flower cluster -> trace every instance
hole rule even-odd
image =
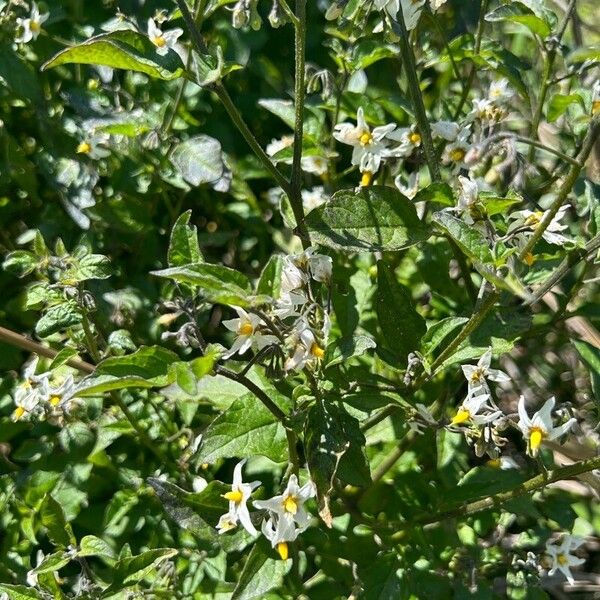
[[[253,500],[253,507],[267,512],[260,528],[263,534],[277,551],[283,560],[287,560],[289,553],[288,543],[295,541],[300,533],[306,530],[310,521],[310,515],[304,506],[305,502],[316,495],[314,484],[310,481],[299,487],[297,476],[293,473],[289,478],[286,488],[282,493],[267,500]],[[229,501],[229,510],[220,517],[217,527],[218,532],[222,534],[235,528],[240,524],[250,535],[257,536],[258,532],[252,521],[247,504],[254,490],[261,485],[260,482],[244,483],[242,479],[242,469],[246,460],[242,460],[235,466],[231,491],[224,494],[224,498]]]
[[[238,318],[224,321],[224,326],[236,334],[234,342],[224,357],[229,358],[236,354],[242,355],[251,349],[259,352],[270,348],[273,357],[283,358],[283,370],[288,371],[299,370],[307,366],[311,366],[324,357],[330,325],[327,307],[323,306],[315,289],[318,284],[328,285],[331,279],[332,269],[332,262],[330,257],[318,254],[311,247],[300,254],[283,257],[279,295],[271,304],[265,312],[260,311],[252,312],[234,306]]]
[[[76,395],[76,385],[72,375],[68,376],[59,383],[52,381],[52,372],[36,373],[39,360],[37,356],[25,366],[22,375],[22,379],[16,388],[13,398],[16,407],[13,413],[13,421],[32,419],[47,420],[54,424],[62,424],[65,416],[71,412],[78,402]]]
[[[451,420],[451,426],[474,425],[475,431],[468,431],[468,437],[477,437],[476,450],[480,457],[485,451],[495,460],[499,458],[500,447],[505,443],[499,432],[507,426],[507,418],[494,402],[489,385],[487,380],[501,383],[510,381],[508,375],[502,371],[490,368],[492,355],[490,347],[475,365],[463,365],[462,369],[468,383],[467,396]],[[555,404],[555,398],[550,398],[530,419],[525,407],[525,398],[521,396],[518,405],[519,420],[517,425],[527,444],[528,452],[532,457],[536,457],[543,442],[557,439],[566,433],[577,422],[573,417],[559,427],[554,427],[551,413]]]

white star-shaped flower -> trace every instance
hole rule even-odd
[[[530,419],[525,408],[525,401],[524,396],[520,396],[518,406],[519,420],[518,424],[528,445],[528,451],[532,457],[537,456],[541,444],[546,440],[550,441],[558,438],[565,434],[576,422],[576,418],[572,418],[562,425],[554,428],[551,414],[555,404],[555,397],[550,397],[541,408]]]
[[[247,460],[242,460],[235,466],[231,491],[224,494],[223,497],[229,501],[229,508],[228,512],[222,515],[217,526],[220,534],[236,527],[238,520],[244,528],[252,535],[257,535],[258,533],[251,520],[247,505],[253,491],[262,484],[258,480],[250,483],[244,483],[242,479],[242,468]]]
[[[507,382],[511,380],[507,374],[500,370],[490,368],[493,349],[489,348],[481,357],[476,365],[462,365],[463,373],[468,382],[469,395],[473,395],[477,392],[484,391],[489,394],[489,387],[487,380],[498,382]]]
[[[37,4],[33,2],[31,7],[30,16],[24,19],[18,17],[16,20],[19,31],[19,33],[15,39],[16,42],[21,43],[28,43],[29,41],[37,39],[42,29],[42,25],[49,17],[49,13],[40,14]]]
[[[569,228],[561,223],[569,206],[562,206],[552,219],[542,235],[543,239],[549,243],[555,245],[562,245],[573,241],[559,233]],[[514,212],[510,217],[517,219],[516,223],[512,228],[518,228],[523,227],[528,228],[534,232],[540,224],[546,217],[549,211],[539,211],[523,210]]]
[[[166,55],[170,49],[174,48],[179,37],[183,34],[183,30],[181,28],[177,28],[167,31],[162,31],[157,25],[153,18],[149,18],[147,26],[147,33],[150,40],[156,48],[157,55]]]
[[[560,571],[571,585],[574,581],[570,568],[574,566],[579,566],[585,563],[585,559],[574,556],[571,553],[576,550],[583,544],[584,540],[570,535],[565,535],[562,541],[559,545],[554,544],[548,541],[546,545],[546,553],[552,558],[552,565],[548,573],[549,575],[553,575],[556,571]]]
[[[451,425],[461,425],[469,421],[477,425],[484,425],[492,422],[496,420],[502,415],[502,411],[494,411],[492,407],[488,404],[490,397],[488,392],[477,396],[467,396],[451,421]]]
[[[260,327],[264,325],[262,319],[258,316],[254,314],[246,312],[243,308],[237,307],[232,307],[238,315],[238,318],[224,320],[223,325],[231,331],[237,334],[231,349],[222,357],[226,359],[238,353],[241,355],[248,351],[253,346],[260,350],[279,341],[276,336],[268,334],[264,334],[260,332]]]

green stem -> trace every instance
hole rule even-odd
[[[415,116],[421,137],[426,158],[432,181],[436,182],[440,180],[439,166],[432,138],[431,131],[422,96],[417,72],[414,54],[410,43],[409,36],[405,23],[402,6],[401,5],[396,16],[400,31],[400,49],[407,76],[409,91],[415,112]]]
[[[258,142],[241,115],[225,88],[221,82],[216,82],[210,88],[215,92],[234,124],[240,132],[245,140],[262,164],[288,196],[291,196],[291,188],[290,183],[280,172]],[[185,0],[175,0],[178,6],[186,23],[191,39],[193,46],[199,54],[208,54],[208,50],[192,15]]]
[[[399,525],[400,530],[416,524],[430,524],[440,522],[452,518],[469,516],[487,509],[498,507],[513,499],[537,490],[559,481],[569,479],[594,470],[600,468],[600,456],[581,461],[540,474],[528,480],[513,490],[499,493],[477,501],[462,505],[434,514],[425,514],[412,517],[409,523]],[[400,537],[399,533],[392,535],[392,540],[396,536]]]
[[[310,238],[304,223],[304,212],[301,192],[302,184],[302,151],[304,123],[305,77],[306,31],[306,0],[296,0],[295,47],[295,88],[294,92],[295,118],[293,153],[290,202],[297,225],[298,234],[301,238],[305,248],[310,247]]]
[[[576,182],[586,162],[594,147],[597,138],[600,132],[600,116],[596,116],[592,121],[583,143],[582,148],[577,159],[577,164],[573,164],[558,192],[555,200],[546,213],[543,219],[535,229],[532,235],[518,257],[522,260],[529,254],[548,227],[567,198]]]

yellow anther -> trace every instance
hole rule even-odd
[[[540,223],[543,217],[543,212],[539,211],[537,211],[527,217],[525,221],[526,225],[535,227],[536,226]]]
[[[153,44],[159,48],[161,48],[165,47],[167,42],[166,42],[165,38],[161,35],[162,36],[156,36],[152,38],[152,40]]]
[[[459,162],[463,160],[466,154],[465,150],[461,148],[456,148],[449,152],[450,159],[454,162]]]
[[[281,542],[276,545],[276,547],[277,551],[282,560],[287,560],[289,555],[289,551],[288,544],[285,542]]]
[[[82,141],[77,147],[76,153],[88,154],[90,153],[92,148],[90,144],[86,141]]]
[[[35,33],[39,33],[41,30],[41,26],[39,22],[34,20],[31,20],[29,26],[30,30]]]
[[[250,322],[246,321],[241,324],[239,328],[239,334],[241,335],[248,336],[252,334],[254,330],[253,326]]]
[[[359,137],[359,141],[362,146],[370,145],[373,140],[373,135],[369,132],[365,132]]]
[[[325,354],[325,350],[315,343],[313,343],[313,344],[310,351],[311,354],[318,359],[322,359],[323,358]]]
[[[477,383],[481,382],[484,378],[484,369],[480,368],[477,368],[472,374],[470,377],[470,381],[476,383]]]
[[[592,104],[592,115],[595,115],[600,112],[600,100],[594,100]]]
[[[20,406],[16,408],[13,414],[15,420],[18,420],[22,418],[26,411],[25,410],[23,407]]]
[[[367,187],[371,184],[373,177],[373,173],[370,171],[366,171],[362,173],[361,182],[361,184],[360,182],[361,187]]]
[[[528,266],[532,266],[536,260],[534,255],[530,252],[528,252],[523,258],[525,262]]]
[[[297,514],[298,506],[295,496],[288,496],[284,499],[283,506],[285,511],[293,515]]]
[[[49,401],[52,406],[56,406],[60,403],[61,399],[61,397],[57,395],[55,395],[51,397]]]
[[[557,557],[557,561],[561,566],[565,566],[569,564],[569,562],[568,557],[564,554],[559,554]]]
[[[487,465],[493,468],[497,469],[501,467],[501,459],[499,458],[494,458],[496,459],[491,459],[487,461]]]
[[[545,432],[538,427],[535,427],[530,430],[529,435],[529,440],[530,448],[533,455],[537,454],[537,452],[542,443],[545,436]]]
[[[416,145],[420,144],[422,139],[420,134],[417,132],[412,132],[409,136],[409,141],[414,145]]]
[[[458,425],[464,423],[470,419],[471,415],[469,411],[463,408],[464,409],[459,409],[455,416],[452,418],[451,425]]]
[[[223,495],[224,498],[237,504],[241,503],[243,499],[243,493],[237,490],[233,490],[224,494]]]

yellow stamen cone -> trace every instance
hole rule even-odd
[[[465,409],[459,409],[455,416],[452,419],[451,424],[454,425],[458,425],[464,423],[470,419],[471,415],[469,411]]]
[[[232,501],[238,504],[242,501],[243,497],[243,496],[242,492],[235,490],[230,491],[224,494],[223,495],[224,498],[230,501]]]
[[[289,551],[288,544],[285,542],[281,542],[276,545],[276,549],[278,553],[282,560],[287,560],[289,555]]]
[[[544,438],[544,434],[542,430],[538,428],[533,428],[530,432],[529,439],[529,443],[531,451],[534,456],[537,455],[540,446]]]
[[[298,507],[295,496],[287,496],[284,501],[283,504],[285,511],[293,515],[297,514]]]
[[[371,184],[373,177],[373,173],[370,171],[364,171],[361,178],[361,184],[360,182],[361,187],[367,187]]]

